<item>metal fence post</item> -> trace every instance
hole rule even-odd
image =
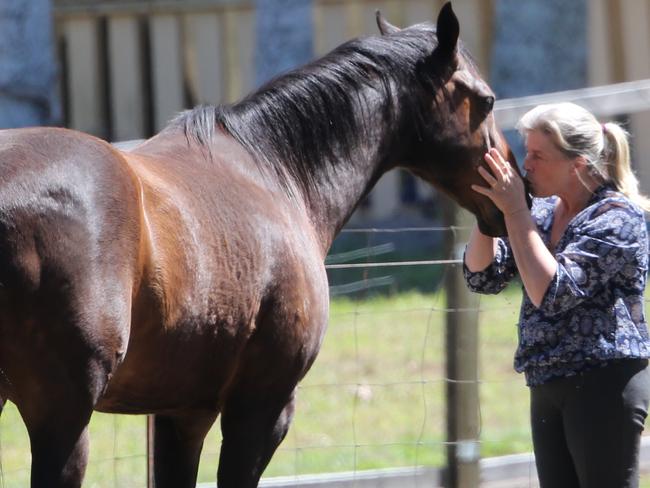
[[[478,365],[478,299],[466,287],[462,274],[462,265],[454,265],[449,268],[445,278],[445,285],[447,298],[446,341],[446,369],[447,385],[446,390],[447,420],[447,467],[444,478],[445,486],[449,488],[475,488],[479,486],[479,454]],[[461,258],[464,246],[469,236],[469,228],[475,220],[469,213],[448,200],[445,204],[445,225],[453,228],[447,240],[447,249],[449,258]]]

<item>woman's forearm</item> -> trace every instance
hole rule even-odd
[[[556,273],[557,263],[552,253],[547,249],[528,211],[522,211],[510,215],[506,215],[505,219],[510,244],[520,277],[530,299],[535,306],[540,306],[550,283]]]
[[[473,272],[482,271],[490,265],[494,259],[496,254],[496,248],[497,244],[496,239],[482,234],[476,225],[475,225],[471,233],[470,238],[465,251],[465,263],[468,269]]]

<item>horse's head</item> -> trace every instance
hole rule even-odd
[[[494,236],[506,234],[502,214],[488,198],[472,190],[471,184],[486,185],[476,168],[481,164],[487,167],[483,157],[488,148],[497,146],[516,167],[514,159],[501,133],[496,127],[492,113],[495,97],[491,89],[481,77],[468,55],[459,43],[459,24],[449,2],[440,11],[435,30],[431,25],[422,24],[401,30],[390,24],[377,13],[377,20],[381,33],[400,42],[429,44],[412,66],[416,80],[415,87],[408,87],[406,92],[400,94],[401,101],[403,130],[399,131],[404,140],[400,164],[431,183],[474,214],[483,233]]]

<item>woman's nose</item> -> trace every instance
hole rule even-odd
[[[531,166],[529,157],[526,156],[524,159],[523,165],[523,169],[527,172],[529,171]]]

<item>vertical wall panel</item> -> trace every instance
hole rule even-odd
[[[184,21],[186,52],[186,67],[193,104],[210,103],[214,104],[225,101],[226,94],[223,69],[225,60],[221,18],[217,13],[209,12],[186,14]]]
[[[227,80],[226,101],[231,102],[238,100],[252,90],[255,78],[254,53],[253,48],[255,41],[255,21],[254,12],[249,9],[228,9],[224,14],[226,63],[225,67]]]
[[[316,6],[314,23],[315,27],[315,54],[320,57],[350,38],[348,30],[349,15],[349,10],[345,4],[333,3],[321,3]]]
[[[388,11],[387,0],[362,0],[356,3],[355,8],[354,23],[352,27],[354,36],[361,36],[374,35],[378,32],[375,15],[376,10],[380,10],[386,19],[390,22],[399,25],[399,19],[395,19]]]
[[[236,4],[226,7],[186,11],[184,22],[179,22],[172,12],[159,11],[150,14],[150,31],[154,129],[159,130],[170,117],[184,106],[184,72],[188,73],[187,82],[195,102],[218,103],[238,99],[253,88],[254,13],[249,4]],[[57,13],[58,30],[65,43],[67,110],[70,126],[104,137],[109,135],[108,121],[112,119],[114,128],[113,139],[141,137],[146,129],[146,95],[143,91],[144,69],[138,17],[117,13],[107,21],[109,62],[102,61],[103,32],[98,26],[102,19],[81,14]],[[650,0],[589,0],[589,81],[593,85],[650,77]],[[321,55],[356,35],[377,33],[374,16],[375,9],[380,8],[389,21],[401,26],[435,19],[443,0],[315,0],[314,7],[316,55]],[[488,72],[493,1],[455,0],[453,6],[461,21],[461,36],[479,62],[483,74]],[[650,125],[646,113],[632,116],[633,123],[635,162],[644,161],[650,152],[650,139],[642,136],[644,127]],[[650,187],[650,164],[647,169],[638,168],[646,192]],[[110,99],[104,99],[106,83],[111,87]],[[103,113],[108,107],[111,114]]]
[[[345,8],[345,12],[342,17],[346,22],[347,29],[344,37],[342,41],[350,38],[354,38],[362,35],[364,30],[364,24],[365,16],[364,7],[366,3],[366,0],[348,0],[342,3]],[[385,16],[387,12],[383,12]]]
[[[113,125],[112,136],[115,141],[141,138],[145,137],[145,108],[143,86],[143,72],[144,66],[142,61],[139,22],[137,16],[115,16],[108,19],[108,33],[111,97],[111,109]]]
[[[94,18],[70,18],[62,21],[62,32],[65,37],[67,49],[66,61],[68,104],[68,114],[70,127],[102,137],[106,137],[107,131],[102,100],[102,88],[103,84],[100,75],[100,57],[98,24]]]
[[[181,42],[181,31],[179,23],[179,19],[176,15],[164,14],[159,14],[151,16],[150,23],[150,35],[152,75],[154,129],[158,131],[163,128],[170,119],[178,112],[184,108],[182,51]]]
[[[588,62],[588,80],[590,85],[594,86],[608,84],[614,82],[612,59],[612,45],[609,24],[611,20],[608,14],[608,4],[611,0],[590,0],[588,7],[588,47],[589,45],[588,53],[589,57]]]
[[[480,4],[472,0],[456,0],[453,4],[453,8],[460,22],[460,36],[465,45],[477,60],[479,67],[483,67],[486,63],[485,54],[483,51],[483,32],[487,27],[487,23],[490,19],[485,19],[481,10]]]
[[[648,27],[648,19],[650,19],[650,7],[647,0],[620,0],[622,27],[621,31],[623,38],[623,52],[626,80],[632,80],[641,79],[650,77],[650,33]]]
[[[650,34],[648,26],[648,19],[650,19],[650,6],[647,0],[621,0],[621,29],[623,44],[624,68],[625,80],[632,80],[650,78]],[[633,137],[633,163],[641,184],[641,189],[645,194],[650,194],[650,165],[648,158],[650,154],[650,139],[647,135],[650,124],[650,112],[642,112],[631,116],[631,126]]]
[[[360,11],[361,13],[361,30],[355,34],[364,36],[373,35],[378,35],[379,33],[376,21],[376,11],[380,10],[386,19],[390,22],[401,27],[402,24],[399,12],[390,5],[393,3],[388,0],[373,0],[364,2]]]
[[[438,2],[435,0],[412,0],[405,3],[404,6],[403,25],[408,26],[419,23],[428,22],[435,22],[438,11]]]

